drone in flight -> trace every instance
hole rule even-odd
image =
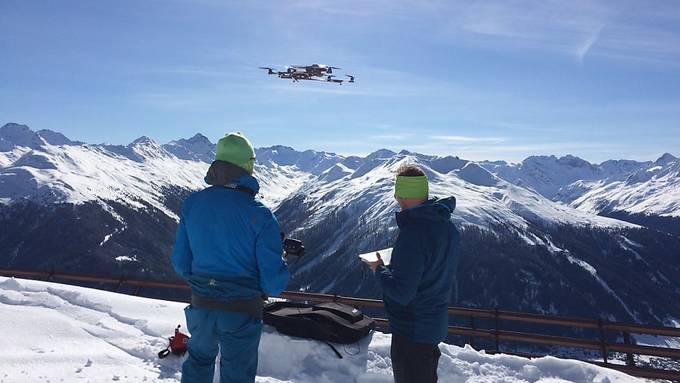
[[[260,69],[264,69],[268,71],[268,75],[276,75],[280,78],[285,79],[291,79],[294,83],[303,80],[336,83],[340,85],[344,82],[353,83],[355,78],[353,75],[345,75],[349,80],[337,79],[333,72],[334,69],[340,69],[342,68],[321,64],[313,64],[311,65],[294,65],[287,67],[285,71],[276,71],[270,67],[260,67]]]

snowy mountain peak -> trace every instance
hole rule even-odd
[[[565,165],[575,168],[592,168],[593,166],[591,163],[578,157],[571,155],[567,155],[558,159],[558,163]]]
[[[387,149],[379,149],[365,157],[366,160],[383,159],[387,159],[392,157],[396,155],[397,153]],[[406,152],[407,154],[410,152]]]
[[[8,151],[17,146],[32,148],[38,148],[46,143],[36,132],[35,134],[28,126],[15,123],[8,123],[1,127],[0,128],[0,150],[4,151]]]
[[[566,166],[574,168],[591,168],[594,166],[587,161],[575,156],[571,155],[566,155],[562,157],[558,158],[553,155],[548,156],[532,156],[528,157],[522,162],[522,166],[537,166],[541,167],[558,165],[556,166]]]
[[[137,161],[143,161],[143,159],[158,159],[170,157],[172,155],[162,147],[154,140],[146,136],[142,136],[135,140],[127,146],[127,150],[131,152],[127,157]]]
[[[472,184],[479,186],[488,186],[486,187],[496,186],[500,180],[494,175],[482,167],[478,164],[473,162],[468,162],[463,168],[455,171],[458,177]]]
[[[32,131],[27,125],[10,122],[11,123],[7,123],[1,127],[0,128],[0,134],[5,134],[5,132],[17,131],[32,132]]]
[[[300,152],[290,147],[277,145],[277,146],[258,148],[255,149],[257,162],[261,164],[275,164],[279,166],[293,166],[302,171],[317,175],[321,174],[336,164],[344,160],[344,157],[333,153],[308,150]]]
[[[559,161],[557,157],[553,155],[548,156],[546,155],[533,155],[535,156],[530,156],[525,159],[522,161],[522,165],[530,164],[534,163],[555,162]]]
[[[167,151],[182,159],[188,160],[201,161],[208,163],[212,162],[215,156],[215,145],[205,136],[197,132],[193,137],[186,139],[178,139],[162,146]]]
[[[188,139],[187,140],[187,141],[192,142],[211,143],[211,142],[207,137],[200,133],[196,133],[195,135]]]
[[[263,150],[270,150],[275,152],[282,151],[287,152],[285,151],[293,152],[296,150],[295,149],[289,146],[281,145],[276,145],[269,147],[263,147],[258,149]]]
[[[189,147],[203,147],[207,146],[214,147],[215,145],[210,141],[208,137],[200,133],[196,133],[195,135],[189,138],[184,138],[173,141],[172,140],[169,144],[183,145]]]
[[[440,173],[446,174],[453,170],[462,169],[468,162],[467,160],[463,160],[458,157],[450,156],[444,157],[438,157],[432,160],[430,165],[432,169]]]
[[[257,161],[261,163],[265,163],[268,161],[272,161],[277,163],[280,165],[293,165],[296,161],[300,153],[291,147],[280,145],[275,146],[258,148],[255,149]]]
[[[61,133],[50,130],[44,129],[36,132],[44,141],[52,145],[72,145],[83,144],[79,141],[73,141],[71,140]]]
[[[655,161],[655,164],[658,165],[663,166],[676,161],[678,160],[678,158],[669,153],[665,153]]]
[[[150,145],[154,146],[158,146],[158,145],[154,140],[147,136],[141,136],[133,141],[129,146]]]

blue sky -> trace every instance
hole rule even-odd
[[[597,162],[612,158],[654,159],[666,151],[680,156],[680,1],[523,1],[501,0],[475,1],[256,1],[178,0],[60,1],[0,0],[0,123],[19,122],[37,129],[55,129],[74,139],[90,142],[128,143],[142,134],[164,142],[201,132],[214,141],[228,131],[241,130],[258,146],[281,145],[349,154],[365,154],[381,148],[481,159],[519,160],[533,154],[573,154]],[[283,66],[316,62],[336,65],[357,76],[356,84],[294,83],[267,76],[257,66]]]

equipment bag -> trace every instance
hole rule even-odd
[[[280,333],[297,337],[314,339],[327,343],[340,359],[342,356],[329,342],[344,344],[355,343],[369,334],[375,327],[375,322],[354,307],[340,303],[330,302],[314,305],[290,302],[275,302],[265,305],[263,311],[263,320],[265,324],[275,327]]]
[[[172,352],[174,355],[181,356],[187,351],[187,343],[190,338],[188,335],[183,333],[179,331],[180,325],[178,325],[173,336],[169,338],[169,344],[167,348],[163,350],[158,353],[158,357],[162,359],[168,356]]]

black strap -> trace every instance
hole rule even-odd
[[[170,352],[170,351],[169,347],[159,352],[158,355],[159,358],[162,359],[168,356]]]
[[[332,344],[328,342],[323,342],[325,343],[331,348],[338,357],[338,358],[343,359],[343,357],[339,352]]]
[[[326,344],[332,349],[338,358],[343,359],[343,357],[340,353],[331,343],[327,341],[322,341]],[[329,332],[326,328],[322,327],[320,327],[320,330],[328,334]]]
[[[211,309],[248,314],[257,319],[262,319],[262,311],[264,303],[262,297],[256,297],[248,299],[240,299],[228,301],[223,301],[206,298],[193,294],[192,293],[191,301],[191,305],[200,308]]]

